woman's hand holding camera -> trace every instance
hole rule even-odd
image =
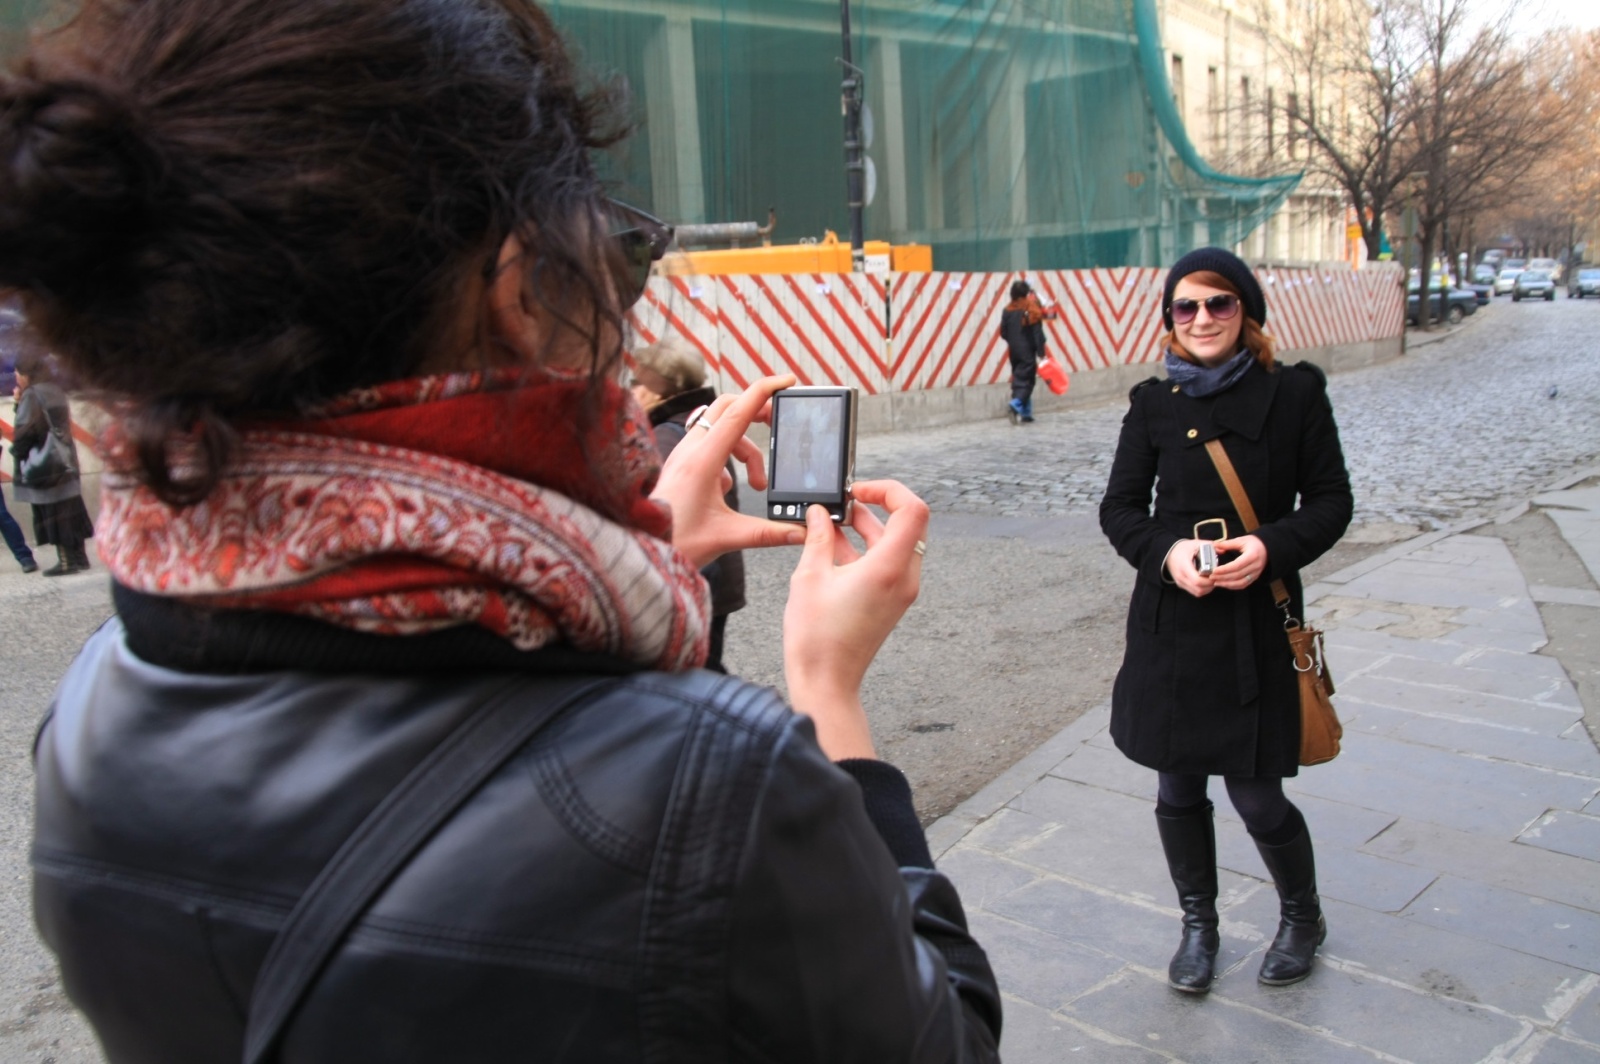
[[[1197,559],[1202,547],[1207,541],[1199,539],[1187,539],[1176,542],[1168,553],[1166,561],[1167,573],[1178,587],[1197,598],[1209,594],[1213,587],[1212,576],[1199,572]]]
[[[1265,571],[1267,563],[1267,549],[1259,538],[1253,534],[1231,539],[1218,540],[1213,544],[1219,555],[1236,552],[1237,556],[1217,567],[1210,579],[1213,586],[1229,590],[1243,590],[1253,584]]]
[[[1198,539],[1179,540],[1168,554],[1167,571],[1178,587],[1195,597],[1203,597],[1216,589],[1243,590],[1255,582],[1265,570],[1267,561],[1266,546],[1254,534],[1237,538],[1209,541]],[[1211,547],[1219,559],[1225,555],[1234,554],[1229,560],[1216,566],[1209,574],[1200,572],[1197,560],[1204,546]]]
[[[741,394],[720,396],[691,420],[685,438],[675,447],[663,465],[653,496],[670,504],[673,518],[673,545],[699,568],[733,550],[805,543],[805,531],[793,524],[769,521],[733,511],[723,498],[732,485],[725,465],[730,458],[744,465],[751,488],[764,491],[767,481],[763,452],[744,435],[751,423],[767,421],[771,395],[796,383],[793,376],[787,375],[759,379]]]
[[[783,626],[785,673],[792,706],[813,719],[820,747],[833,760],[876,757],[859,691],[864,675],[886,638],[918,595],[929,516],[928,506],[904,485],[891,480],[857,482],[852,489],[854,504],[850,523],[866,544],[866,552],[858,551],[820,505],[807,509],[805,549],[791,579]],[[884,508],[890,515],[884,523],[868,508],[869,504]]]

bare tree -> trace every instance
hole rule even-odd
[[[1562,85],[1573,78],[1577,62],[1545,48],[1533,63],[1515,49],[1506,28],[1510,16],[1482,27],[1473,18],[1469,0],[1257,0],[1257,21],[1267,28],[1274,90],[1257,96],[1263,114],[1244,126],[1265,131],[1245,151],[1281,169],[1297,166],[1340,187],[1354,208],[1370,258],[1378,258],[1384,224],[1401,208],[1414,211],[1424,292],[1436,250],[1442,249],[1452,224],[1460,236],[1472,217],[1495,205],[1511,181],[1557,147],[1576,107]]]
[[[1508,194],[1482,215],[1484,223],[1497,232],[1514,234],[1528,253],[1545,255],[1574,254],[1579,242],[1600,240],[1600,31],[1556,31],[1537,43],[1530,61],[1555,71],[1555,87],[1569,104],[1559,126],[1562,136],[1561,144],[1530,165],[1524,173],[1507,176],[1534,194]]]
[[[1552,53],[1542,52],[1535,63],[1513,49],[1504,21],[1473,29],[1467,0],[1390,0],[1398,10],[1402,44],[1421,58],[1403,91],[1400,113],[1403,121],[1401,142],[1412,192],[1409,202],[1416,213],[1421,293],[1428,293],[1434,254],[1451,219],[1462,220],[1490,207],[1530,167],[1561,146],[1573,102],[1559,90],[1568,70],[1551,68]]]
[[[1410,86],[1422,67],[1422,56],[1409,43],[1402,12],[1391,2],[1364,0],[1257,0],[1256,19],[1266,30],[1272,86],[1253,103],[1261,111],[1246,127],[1259,131],[1246,151],[1279,170],[1299,168],[1340,188],[1354,207],[1370,260],[1379,257],[1383,221],[1398,198],[1411,170],[1406,134]]]

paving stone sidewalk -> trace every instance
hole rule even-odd
[[[1329,935],[1312,978],[1296,987],[1263,988],[1254,975],[1276,925],[1276,895],[1219,781],[1212,796],[1217,805],[1223,943],[1220,980],[1203,999],[1176,993],[1165,984],[1165,965],[1178,939],[1179,915],[1153,823],[1154,773],[1126,761],[1109,741],[1106,706],[1084,716],[929,830],[935,852],[962,890],[978,937],[990,951],[1007,1001],[1003,1054],[1008,1064],[1073,1061],[1211,1064],[1372,1061],[1442,1064],[1600,1064],[1600,760],[1578,694],[1559,660],[1536,652],[1548,641],[1537,603],[1600,608],[1600,488],[1586,487],[1536,497],[1594,578],[1586,589],[1529,585],[1505,542],[1480,530],[1441,531],[1403,544],[1308,588],[1309,611],[1323,623],[1346,731],[1342,756],[1289,782],[1314,834]]]

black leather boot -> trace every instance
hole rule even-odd
[[[1215,959],[1220,943],[1216,905],[1218,890],[1213,812],[1213,805],[1208,801],[1202,808],[1177,816],[1164,815],[1158,806],[1156,817],[1161,841],[1183,914],[1182,940],[1169,965],[1169,986],[1188,993],[1206,993],[1214,978]]]
[[[1279,845],[1268,845],[1256,839],[1256,845],[1273,880],[1280,898],[1280,925],[1274,941],[1264,957],[1258,977],[1260,983],[1277,986],[1297,983],[1309,975],[1317,948],[1326,938],[1326,926],[1316,888],[1314,853],[1309,830],[1302,825],[1299,834],[1289,842]]]
[[[85,542],[81,542],[75,545],[66,547],[67,556],[73,572],[80,572],[89,570],[91,566]]]
[[[74,572],[66,551],[60,545],[56,546],[57,564],[43,571],[41,575],[45,577],[54,577],[68,574]]]

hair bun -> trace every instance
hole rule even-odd
[[[0,283],[43,282],[63,296],[90,284],[103,285],[148,229],[150,195],[161,169],[158,154],[141,136],[128,105],[87,83],[32,83],[14,79],[0,88]]]

